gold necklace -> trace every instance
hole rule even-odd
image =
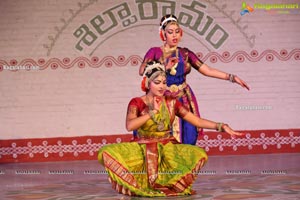
[[[163,47],[163,61],[166,67],[167,63],[166,62],[166,55],[170,53],[172,54],[175,50],[176,51],[176,55],[175,53],[176,58],[178,58],[178,51],[177,47],[169,48],[168,52],[165,47],[164,45]],[[174,76],[175,74],[176,76],[177,70],[176,71],[178,64],[179,63],[175,63],[170,70],[170,74]]]
[[[177,48],[177,46],[172,47],[167,49],[167,48],[164,44],[163,49],[166,54],[169,54],[171,51],[171,53],[175,51]]]

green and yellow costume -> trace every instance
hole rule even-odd
[[[177,99],[165,98],[158,113],[150,119],[142,126],[138,130],[138,136],[134,141],[127,143],[110,144],[103,147],[99,150],[98,158],[99,162],[103,164],[108,173],[110,182],[112,183],[112,187],[120,193],[126,194],[132,196],[144,196],[151,197],[166,196],[189,195],[193,193],[192,188],[192,184],[195,180],[198,173],[207,160],[207,153],[201,148],[187,144],[180,144],[172,135],[170,131],[172,122],[176,116],[182,117],[188,112]],[[138,116],[144,115],[149,112],[149,108],[141,98],[134,98],[129,102],[128,109],[135,110]]]

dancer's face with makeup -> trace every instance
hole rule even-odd
[[[181,30],[179,26],[175,23],[171,23],[168,25],[167,26],[164,31],[165,33],[166,40],[166,44],[171,48],[177,46],[180,41],[182,36],[181,35]]]
[[[163,96],[167,86],[166,83],[166,76],[163,74],[159,74],[158,76],[153,79],[150,83],[149,87],[150,91],[149,89],[149,94],[153,96],[157,96],[161,97]]]

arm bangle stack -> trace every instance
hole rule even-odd
[[[223,128],[222,130],[223,123],[217,123],[217,130],[218,132],[222,132]]]
[[[229,81],[233,83],[236,81],[234,79],[235,75],[231,74],[229,74]]]

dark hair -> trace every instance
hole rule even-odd
[[[171,23],[170,22],[177,22],[177,21],[177,17],[175,15],[171,14],[166,14],[168,15],[163,16],[160,21],[161,30],[162,28],[164,30],[166,28],[167,24]],[[163,24],[161,23],[163,23],[165,19],[170,18],[171,18],[171,17],[175,19],[176,19],[176,21],[175,20],[171,20],[166,22]]]

